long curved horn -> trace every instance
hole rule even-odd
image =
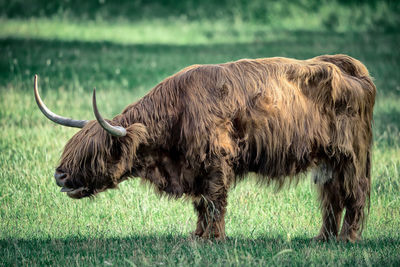
[[[113,126],[103,119],[98,110],[96,102],[96,90],[94,87],[93,91],[93,95],[92,100],[93,109],[95,116],[97,120],[104,130],[105,130],[112,135],[118,137],[122,137],[126,135],[126,130],[124,127],[118,126]]]
[[[56,123],[61,125],[71,127],[82,128],[89,122],[86,120],[76,120],[68,118],[62,117],[54,113],[46,107],[39,95],[37,83],[37,75],[35,75],[34,78],[34,93],[37,105],[42,112],[47,118]]]

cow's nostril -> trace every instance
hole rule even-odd
[[[67,175],[66,173],[60,173],[56,172],[54,175],[56,182],[57,185],[61,187],[63,187],[65,183],[65,180],[62,179],[64,179],[68,176]]]
[[[54,176],[56,180],[60,180],[66,178],[67,176],[67,174],[65,173],[57,173],[57,171],[54,175]]]

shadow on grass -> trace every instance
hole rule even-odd
[[[245,43],[230,43],[202,45],[136,44],[121,44],[109,42],[92,42],[49,40],[43,39],[18,39],[14,38],[0,39],[0,84],[11,84],[31,82],[34,73],[39,73],[44,77],[48,77],[53,88],[59,88],[70,89],[64,84],[79,83],[87,90],[91,90],[94,84],[104,84],[120,88],[130,89],[142,86],[149,90],[157,83],[166,77],[191,64],[205,64],[220,63],[245,58],[250,58],[283,56],[304,59],[323,54],[345,53],[355,57],[364,62],[376,78],[376,82],[380,92],[399,94],[394,85],[398,84],[397,68],[388,64],[388,62],[400,62],[400,56],[396,48],[400,38],[400,34],[364,33],[345,33],[323,32],[289,31],[276,35],[266,32],[258,32],[259,40],[255,38],[253,42]],[[384,83],[393,85],[387,87]]]
[[[302,265],[314,263],[355,264],[359,263],[384,264],[395,265],[400,259],[398,252],[400,245],[400,239],[386,237],[375,239],[367,239],[355,244],[336,242],[314,242],[307,238],[296,238],[289,241],[279,236],[275,238],[267,237],[246,238],[238,237],[231,237],[224,241],[219,242],[205,241],[185,236],[175,235],[145,235],[138,236],[107,238],[87,238],[73,237],[50,239],[6,239],[0,240],[0,246],[4,263],[27,263],[59,265],[69,264],[105,264],[109,263],[118,264],[143,264],[147,265],[176,264],[234,264],[249,264],[272,263],[279,257],[279,264],[297,263]],[[287,254],[282,258],[280,254]]]

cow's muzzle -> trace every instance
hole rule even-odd
[[[75,189],[72,188],[69,188],[65,186],[66,180],[67,182],[67,176],[69,176],[65,173],[61,173],[63,172],[56,171],[54,175],[56,182],[56,184],[60,187],[62,187],[61,192],[69,192]]]
[[[56,170],[55,174],[54,175],[56,182],[56,183],[60,188],[61,186],[61,192],[65,192],[69,197],[78,199],[84,197],[93,196],[96,192],[92,190],[87,187],[80,185],[74,185],[70,178],[70,175],[59,170]]]

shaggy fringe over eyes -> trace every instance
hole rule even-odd
[[[78,175],[83,180],[92,178],[94,181],[86,180],[87,184],[95,182],[98,184],[104,182],[98,179],[107,177],[115,182],[126,170],[130,165],[136,155],[136,151],[140,144],[145,144],[147,139],[147,132],[145,126],[139,123],[135,123],[127,127],[127,135],[122,138],[113,137],[104,130],[96,121],[90,122],[69,141],[65,147],[61,160],[60,166],[68,170],[72,177]],[[116,123],[110,120],[110,123],[114,124]],[[108,184],[111,181],[103,181]]]
[[[68,142],[65,147],[63,155],[62,154],[60,165],[72,172],[71,175],[82,173],[90,169],[92,173],[88,174],[89,176],[93,176],[99,173],[104,173],[106,170],[106,162],[113,158],[112,151],[113,137],[103,130],[101,128],[96,121],[91,121],[80,131],[75,134]]]

